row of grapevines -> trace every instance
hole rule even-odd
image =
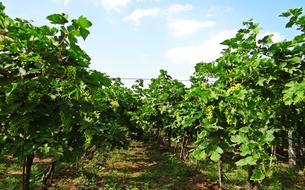
[[[88,28],[93,24],[82,16],[69,22],[67,14],[54,14],[47,17],[53,26],[34,26],[31,22],[19,18],[13,19],[4,13],[4,6],[0,3],[0,128],[0,149],[2,155],[10,155],[23,161],[23,189],[30,189],[30,175],[34,157],[45,158],[53,158],[52,166],[59,161],[77,161],[90,147],[95,146],[104,149],[115,146],[127,146],[129,137],[140,135],[141,129],[129,124],[131,118],[130,113],[137,105],[137,100],[133,95],[132,91],[124,87],[119,81],[110,79],[106,74],[95,71],[89,70],[90,58],[77,44],[79,38],[86,39],[89,34]],[[44,189],[49,177],[46,172],[43,176]]]
[[[243,23],[244,27],[238,31],[234,38],[225,40],[222,44],[226,47],[219,58],[214,61],[206,63],[198,63],[195,68],[195,72],[191,78],[192,86],[187,88],[169,76],[166,71],[161,70],[160,75],[145,89],[136,87],[135,92],[142,96],[142,106],[133,118],[147,131],[154,131],[158,137],[162,135],[167,138],[169,147],[171,147],[171,138],[182,142],[182,153],[187,139],[194,140],[195,149],[191,153],[197,160],[210,159],[218,163],[219,182],[222,187],[223,175],[222,166],[223,162],[234,162],[239,167],[244,167],[248,169],[248,189],[256,189],[259,182],[272,175],[274,167],[273,163],[276,158],[276,150],[287,150],[290,166],[296,165],[296,154],[293,145],[298,144],[301,153],[304,147],[304,130],[302,130],[304,124],[305,82],[304,76],[305,40],[305,17],[302,13],[302,9],[292,9],[280,15],[289,18],[286,28],[296,28],[297,34],[293,39],[276,42],[272,42],[272,35],[260,36],[260,26],[251,20]],[[209,82],[212,78],[217,82]]]

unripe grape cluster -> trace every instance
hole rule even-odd
[[[213,118],[213,114],[215,107],[211,105],[207,107],[206,110],[206,117],[209,121],[210,120]]]
[[[235,92],[240,90],[242,87],[243,86],[239,83],[237,84],[236,84],[228,89],[227,92],[229,94],[231,94]]]
[[[91,93],[87,90],[83,90],[81,93],[83,98],[86,99],[84,100],[88,102],[92,101],[92,97]]]
[[[68,78],[75,78],[76,76],[76,68],[72,66],[68,66],[66,69],[66,74]]]
[[[227,109],[224,113],[225,113],[226,121],[229,125],[233,125],[234,123],[234,118],[232,114],[231,115]]]

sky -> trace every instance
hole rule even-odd
[[[49,23],[45,18],[49,15],[55,13],[67,13],[70,19],[77,18],[82,15],[88,18],[94,24],[90,29],[90,34],[86,41],[81,41],[80,46],[88,53],[92,60],[89,68],[107,73],[110,77],[131,78],[153,78],[158,76],[160,69],[165,69],[174,79],[187,80],[194,71],[195,63],[212,61],[218,57],[222,48],[220,44],[224,40],[234,36],[237,30],[242,27],[242,22],[253,18],[262,28],[261,36],[268,34],[274,34],[274,41],[289,39],[296,33],[294,29],[285,29],[286,19],[277,15],[291,8],[305,8],[305,0],[254,0],[250,1],[242,0],[127,0],[28,0],[0,0],[6,7],[6,14],[14,18],[19,17],[32,20],[34,25],[44,25]],[[133,81],[122,79],[127,86],[131,85]]]

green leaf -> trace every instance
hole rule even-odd
[[[0,3],[0,13],[2,13],[4,11],[5,7],[1,1]]]
[[[247,90],[243,89],[241,89],[237,95],[238,98],[242,100],[244,100],[246,96],[247,92]]]
[[[75,19],[75,23],[77,23],[81,28],[85,29],[90,27],[91,25],[92,27],[92,23],[86,18],[87,17],[81,16],[76,20]]]
[[[287,17],[291,16],[291,12],[289,11],[285,12],[284,12],[279,16],[283,17]]]
[[[68,37],[69,41],[71,46],[75,45],[78,41],[76,37],[74,36],[76,35],[70,34]]]
[[[46,145],[45,143],[43,147],[42,145],[42,149],[43,153],[47,155],[48,153],[49,155],[50,149],[50,148],[47,142]]]
[[[294,57],[289,59],[288,58],[288,62],[290,62],[294,64],[300,64],[302,60],[302,58],[300,57]]]
[[[222,154],[220,154],[216,151],[212,152],[212,153],[210,157],[212,161],[216,162],[220,159],[221,155]]]
[[[49,21],[50,20],[52,24],[63,24],[68,23],[68,19],[67,21],[68,15],[63,13],[61,14],[53,14],[46,17]]]
[[[287,23],[285,27],[287,28],[291,28],[295,23],[296,22],[291,21]]]
[[[253,156],[249,156],[245,158],[240,160],[235,163],[237,166],[241,166],[252,165],[256,165],[257,161],[258,160],[253,157]]]
[[[243,155],[243,157],[251,154],[251,150],[249,146],[247,145],[249,144],[242,144],[240,147],[240,152],[241,150],[240,154],[242,157]]]
[[[303,8],[296,8],[288,10],[295,16],[297,17],[302,14],[303,10]]]
[[[8,18],[9,17],[0,16],[0,26],[3,28],[7,28],[13,23],[12,19]]]
[[[207,156],[204,150],[199,149],[195,149],[192,153],[192,156],[197,160],[202,160],[206,159]]]
[[[300,35],[298,35],[294,37],[293,41],[299,43],[304,41],[305,40],[305,36],[302,34]]]
[[[260,181],[264,179],[266,177],[262,170],[258,169],[260,168],[255,168],[253,171],[253,173],[251,177],[251,180],[256,181]]]
[[[273,175],[273,171],[274,170],[270,169],[268,170],[267,170],[265,174],[267,178],[268,177],[271,177]]]
[[[231,141],[234,143],[241,144],[239,143],[244,143],[248,142],[248,138],[243,134],[237,134],[239,135],[234,135],[231,137]]]
[[[268,130],[266,133],[265,137],[265,141],[268,142],[272,142],[275,138],[273,134],[274,131],[272,130]]]
[[[243,133],[248,133],[250,131],[250,127],[246,126],[247,127],[243,127],[238,130]]]
[[[297,103],[305,101],[305,95],[304,97],[305,89],[305,80],[299,83],[293,81],[286,84],[286,88],[287,87],[283,92],[284,94],[283,98],[285,105],[297,104]]]
[[[87,29],[81,28],[80,29],[80,34],[84,40],[85,40],[90,33]]]
[[[259,78],[256,84],[260,86],[264,86],[264,81],[265,83],[266,79],[262,77],[259,77]]]
[[[222,154],[224,152],[222,148],[218,146],[216,149],[216,152],[220,154]]]
[[[55,147],[57,148],[51,147],[50,149],[50,153],[54,158],[55,160],[59,160],[60,158],[64,156],[63,151],[61,147]]]

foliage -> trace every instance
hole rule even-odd
[[[136,82],[131,89],[125,87],[119,79],[112,79],[105,74],[89,69],[90,58],[78,45],[79,38],[85,40],[90,33],[88,28],[93,24],[83,16],[70,21],[67,14],[54,14],[47,16],[51,26],[34,26],[31,22],[18,18],[13,19],[4,13],[4,6],[0,3],[0,146],[1,154],[10,155],[21,160],[30,155],[42,158],[50,157],[58,161],[75,161],[91,148],[96,147],[101,150],[108,150],[113,147],[127,147],[130,139],[140,140],[143,134],[156,136],[159,142],[160,137],[166,137],[170,149],[173,138],[177,143],[182,142],[182,153],[186,144],[194,144],[193,157],[199,160],[209,159],[215,162],[225,160],[234,162],[236,166],[249,168],[249,181],[261,182],[266,178],[271,176],[274,169],[273,163],[275,156],[271,151],[276,145],[283,151],[287,149],[287,131],[293,131],[296,138],[294,143],[299,145],[300,154],[304,152],[304,132],[305,80],[304,76],[305,20],[302,9],[291,9],[280,15],[289,19],[286,28],[296,28],[298,34],[290,40],[273,42],[271,34],[260,38],[260,26],[251,19],[243,23],[243,28],[238,31],[235,36],[222,42],[225,47],[218,59],[208,63],[198,63],[195,67],[195,72],[191,77],[192,86],[188,88],[178,81],[173,79],[165,70],[161,70],[159,76],[153,79],[148,87],[144,87],[142,79]]]
[[[235,37],[224,41],[222,44],[228,46],[223,51],[221,57],[210,63],[200,63],[196,65],[196,71],[192,79],[195,83],[190,94],[195,94],[206,114],[204,119],[198,120],[203,124],[202,132],[198,135],[197,146],[193,153],[197,159],[203,159],[209,156],[211,160],[216,161],[220,159],[222,154],[228,152],[234,152],[237,166],[256,166],[250,179],[256,181],[261,181],[266,177],[272,175],[272,171],[270,167],[270,162],[273,158],[269,151],[272,145],[279,141],[275,135],[284,134],[281,132],[294,128],[295,131],[303,121],[303,100],[304,96],[303,79],[304,74],[303,69],[304,51],[304,20],[305,16],[301,16],[303,9],[292,9],[287,12],[282,14],[282,16],[291,17],[289,22],[286,27],[291,27],[295,25],[303,32],[290,41],[272,42],[272,34],[258,39],[260,29],[259,25],[250,20],[244,23],[245,28],[239,30]],[[202,83],[199,79],[207,79],[212,77],[217,79],[215,83],[209,84]],[[299,105],[297,106],[290,106],[293,104]]]
[[[128,120],[128,113],[133,107],[123,107],[121,102],[126,106],[132,93],[112,80],[106,75],[97,71],[89,71],[90,58],[77,44],[79,37],[86,39],[89,33],[88,29],[92,23],[82,16],[69,22],[67,14],[53,14],[46,18],[57,27],[42,26],[38,27],[23,19],[12,19],[4,13],[4,8],[1,3],[0,18],[0,82],[0,117],[1,121],[0,138],[1,154],[10,154],[21,159],[29,155],[34,154],[39,157],[51,157],[55,160],[75,161],[84,154],[84,151],[94,145],[103,148],[126,145],[128,137],[129,126],[122,126],[121,119],[124,114],[124,121]],[[120,100],[120,106],[116,99]]]

